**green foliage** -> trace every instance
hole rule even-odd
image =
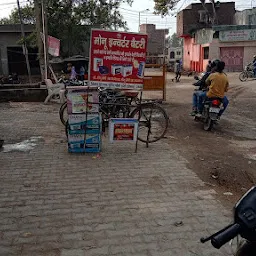
[[[183,39],[178,37],[176,33],[173,33],[171,37],[168,39],[170,40],[168,40],[171,47],[182,47],[183,41]]]
[[[29,4],[31,5],[27,5],[21,8],[21,12],[23,19],[23,23],[26,24],[34,24],[35,22],[34,8],[33,5]],[[8,18],[4,18],[0,19],[0,24],[19,24],[20,22],[20,20],[18,10],[16,7],[11,13]]]
[[[155,4],[154,9],[155,9],[155,13],[164,16],[168,15],[170,10],[171,11],[174,10],[176,5],[180,2],[182,1],[180,0],[154,0]],[[216,3],[218,6],[220,3],[219,1],[215,2],[215,0],[210,0],[211,4],[212,2],[215,7]],[[200,0],[201,3],[204,7],[205,3],[205,0]]]
[[[178,2],[180,2],[180,0],[154,0],[155,4],[154,9],[155,9],[155,13],[157,14],[161,14],[163,16],[168,15],[169,11],[174,9]]]
[[[60,39],[62,48],[61,47],[62,56],[69,56],[73,54],[73,52],[83,51],[86,46],[86,41],[88,43],[91,27],[95,27],[107,29],[119,29],[128,30],[127,25],[119,11],[120,3],[125,2],[132,4],[132,0],[45,0],[44,2],[46,7],[48,23],[48,34]],[[22,15],[24,24],[36,24],[33,1],[32,0],[29,4],[21,8]],[[0,24],[15,24],[20,23],[17,7],[16,9],[14,9],[9,17],[0,20]],[[35,35],[34,33],[24,39],[30,45],[34,45],[36,41]]]

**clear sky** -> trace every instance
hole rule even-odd
[[[170,28],[170,34],[176,31],[176,22],[175,13],[185,7],[191,3],[201,2],[200,1],[192,0],[181,0],[179,4],[177,5],[176,10],[172,13],[175,15],[171,16],[171,15],[161,19],[161,16],[157,16],[153,14],[154,0],[135,0],[131,7],[126,4],[122,4],[120,11],[127,22],[130,30],[134,32],[138,31],[139,21],[139,12],[141,12],[141,23],[147,23],[156,24],[156,28]],[[11,10],[17,6],[17,0],[0,0],[0,18],[7,17],[11,12]],[[256,0],[235,0],[236,4],[236,8],[240,10],[243,9],[249,8],[252,6],[256,7]],[[21,7],[26,4],[27,0],[20,0]],[[233,0],[219,0],[222,2],[228,2]],[[148,9],[151,11],[142,12]]]

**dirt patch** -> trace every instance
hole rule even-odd
[[[235,202],[256,182],[256,161],[248,157],[250,152],[253,155],[255,150],[252,147],[248,149],[238,145],[240,143],[248,143],[252,142],[254,146],[256,136],[256,132],[253,127],[256,122],[255,112],[252,114],[255,105],[254,96],[250,90],[250,97],[248,97],[248,89],[239,85],[233,84],[233,91],[229,94],[230,104],[229,108],[225,115],[226,117],[221,120],[218,126],[216,126],[212,132],[205,132],[202,128],[202,124],[196,122],[189,115],[191,108],[191,101],[193,89],[186,80],[180,87],[175,84],[169,84],[168,89],[172,94],[169,104],[165,106],[170,117],[171,126],[167,137],[167,141],[171,146],[176,148],[179,152],[188,162],[188,167],[192,169],[208,186],[214,188],[218,193],[219,197],[228,207],[232,207]],[[242,114],[244,110],[246,113]]]

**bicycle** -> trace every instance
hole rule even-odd
[[[253,78],[255,79],[254,73],[252,68],[251,65],[247,65],[247,67],[246,65],[244,71],[240,73],[239,78],[241,82],[244,82],[248,80],[248,78]]]
[[[100,91],[99,103],[100,111],[102,114],[103,132],[108,125],[109,118],[135,118],[139,120],[139,131],[138,140],[145,143],[152,143],[157,141],[164,137],[167,131],[169,123],[169,118],[165,110],[155,101],[139,102],[138,96],[138,92],[125,92],[115,91],[107,89],[107,90]],[[61,107],[59,113],[61,121],[66,127],[66,131],[68,127],[68,117],[64,115],[67,114],[67,103],[65,102]]]

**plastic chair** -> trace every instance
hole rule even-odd
[[[65,90],[65,85],[63,83],[59,83],[53,84],[51,80],[49,79],[45,79],[45,81],[46,87],[48,91],[48,95],[45,100],[44,103],[45,104],[47,104],[50,100],[55,101],[57,101],[59,103],[64,103],[65,99],[64,98],[63,90]],[[58,100],[52,99],[54,95],[56,95],[58,96]]]

